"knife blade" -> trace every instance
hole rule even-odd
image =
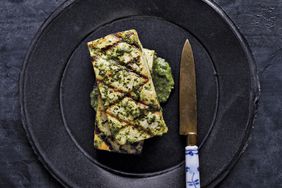
[[[184,44],[181,57],[180,68],[180,75],[179,88],[180,86],[179,95],[179,111],[180,115],[179,118],[180,122],[180,126],[179,131],[180,135],[185,135],[187,138],[187,145],[185,148],[185,162],[186,184],[186,188],[191,187],[200,188],[200,183],[199,160],[197,142],[197,108],[196,85],[196,81],[195,64],[194,60],[193,53],[189,40],[187,39]]]
[[[180,81],[179,102],[180,122],[179,135],[187,135],[187,145],[197,145],[197,107],[196,86],[196,82],[195,65],[194,61],[193,52],[189,40],[187,39],[184,44],[181,57],[180,68]]]

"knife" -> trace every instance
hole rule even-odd
[[[180,68],[180,83],[179,81],[180,86],[179,95],[179,112],[180,114],[179,119],[180,123],[179,134],[187,136],[187,145],[185,148],[185,161],[186,183],[186,188],[192,187],[195,188],[200,188],[199,163],[198,151],[197,140],[197,106],[196,87],[196,83],[195,66],[192,49],[189,40],[187,39],[184,44],[181,57]]]

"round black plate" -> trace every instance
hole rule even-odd
[[[201,179],[202,186],[212,187],[222,180],[238,159],[246,142],[256,109],[257,93],[258,85],[253,60],[242,38],[234,26],[219,8],[209,2],[196,0],[184,1],[130,1],[78,0],[64,4],[48,19],[39,32],[30,49],[25,62],[21,78],[21,98],[23,123],[32,146],[48,170],[64,185],[84,187],[163,187],[185,187],[183,160],[184,156],[185,138],[178,135],[178,89],[179,65],[182,47],[186,37],[190,40],[195,56],[197,79],[198,115]],[[144,47],[156,50],[159,56],[163,57],[170,62],[176,85],[168,102],[162,105],[165,119],[169,127],[169,132],[165,136],[151,139],[145,142],[143,153],[139,155],[128,155],[97,151],[93,147],[93,133],[95,113],[90,106],[89,94],[95,82],[93,71],[85,42],[119,31],[125,30],[135,28]]]

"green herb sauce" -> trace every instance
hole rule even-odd
[[[155,56],[153,64],[152,75],[153,81],[158,99],[160,103],[165,103],[168,99],[172,90],[174,87],[174,81],[169,63],[165,61],[165,59]]]

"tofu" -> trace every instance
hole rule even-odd
[[[152,67],[154,55],[154,50],[144,50],[135,30],[130,30],[108,35],[102,38],[88,42],[88,46],[96,78],[99,91],[98,106],[96,116],[96,126],[94,136],[94,145],[97,149],[120,152],[121,150],[128,153],[137,153],[142,150],[143,140],[156,136],[160,136],[168,131],[167,127],[165,123],[159,102],[157,98],[150,71]],[[126,147],[129,151],[124,151]]]
[[[154,58],[155,52],[154,50],[150,50],[150,49],[143,48],[143,52],[146,57],[147,61],[148,67],[151,73],[152,73],[153,65]]]
[[[96,116],[96,124],[94,132],[94,147],[97,149],[112,152],[114,152],[132,154],[140,154],[142,151],[143,145],[143,141],[132,143],[126,143],[126,139],[125,141],[119,138],[122,136],[122,131],[120,135],[115,132],[117,132],[124,127],[128,127],[126,123],[117,121],[116,122],[114,118],[108,118],[107,114],[104,111],[104,107],[102,104],[102,100],[100,96],[98,98],[98,102]],[[118,139],[114,138],[118,136]]]

